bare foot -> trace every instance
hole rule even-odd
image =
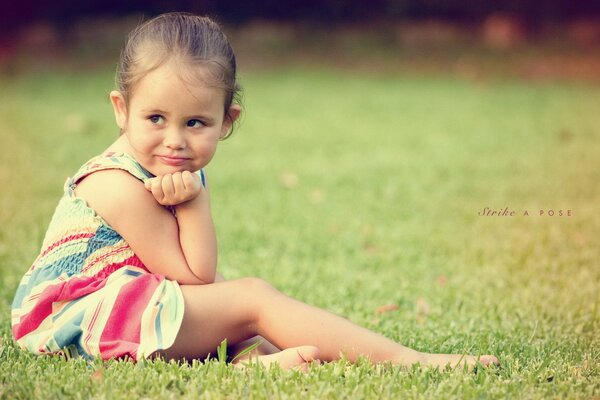
[[[308,364],[313,361],[319,361],[318,359],[320,351],[317,347],[311,346],[300,346],[282,350],[282,351],[266,355],[251,355],[235,361],[234,364],[238,367],[243,368],[256,361],[267,367],[276,362],[282,369],[289,369],[294,368],[306,371]]]
[[[424,354],[421,363],[426,366],[439,367],[443,369],[448,366],[452,368],[461,368],[466,365],[469,371],[473,370],[477,362],[478,362],[485,366],[499,365],[498,359],[494,356],[490,355],[483,355],[478,358],[474,356],[455,354]]]

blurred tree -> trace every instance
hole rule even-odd
[[[232,1],[208,0],[53,0],[0,0],[0,35],[7,34],[23,25],[36,20],[49,20],[63,26],[82,16],[107,15],[122,15],[132,13],[142,13],[149,16],[168,11],[188,11],[194,13],[216,15],[220,19],[234,24],[242,23],[251,19],[271,19],[304,20],[321,22],[333,21],[362,21],[366,19],[415,18],[442,18],[469,21],[480,20],[493,13],[502,12],[513,14],[524,20],[530,25],[553,23],[580,17],[600,17],[600,0],[499,0],[492,2],[461,0],[341,0],[261,0]]]

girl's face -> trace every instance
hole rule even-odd
[[[120,92],[113,91],[110,95],[118,125],[122,130],[128,151],[146,169],[154,175],[161,175],[184,171],[196,171],[207,165],[215,153],[219,139],[226,135],[240,111],[239,106],[233,104],[229,111],[230,118],[225,118],[223,107],[226,93],[221,89],[207,86],[201,83],[192,85],[182,81],[172,65],[166,63],[143,77],[134,87],[128,105]]]

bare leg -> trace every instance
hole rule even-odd
[[[277,353],[281,351],[281,350],[259,335],[254,337],[234,345],[230,345],[227,350],[230,358],[234,359],[242,352],[249,347],[257,343],[260,343],[257,348],[248,354],[236,359],[239,361],[247,360],[251,357],[256,358]],[[216,272],[215,283],[226,281],[226,278],[221,274]]]
[[[189,360],[194,359],[203,359],[214,353],[224,338],[230,345],[229,351],[238,352],[260,339],[254,326],[257,314],[256,310],[258,303],[254,297],[252,288],[258,288],[253,279],[243,279],[235,281],[231,281],[199,286],[185,285],[181,286],[185,303],[185,312],[181,327],[173,345],[168,349],[153,353],[150,357],[160,356],[169,359]],[[252,359],[267,365],[277,361],[283,368],[301,367],[318,358],[318,350],[313,346],[300,346],[281,351],[266,340]],[[248,361],[243,357],[241,361]]]
[[[225,337],[232,344],[239,343],[259,334],[279,348],[286,349],[307,345],[316,346],[319,351],[318,358],[325,361],[337,360],[343,352],[351,362],[357,361],[359,356],[363,356],[375,363],[389,361],[396,364],[410,365],[416,363],[438,366],[465,364],[474,364],[476,360],[471,356],[464,357],[460,355],[431,355],[415,351],[331,313],[303,303],[284,295],[260,279],[247,278],[238,280],[200,286],[182,286],[185,302],[185,314],[181,329],[172,347],[160,353],[168,358],[201,358],[213,351]],[[483,363],[496,362],[495,357],[488,360],[481,358]]]

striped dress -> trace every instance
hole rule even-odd
[[[75,196],[74,188],[81,179],[94,172],[109,169],[125,170],[142,181],[153,176],[128,155],[111,153],[90,159],[65,185],[65,192],[56,209],[45,237],[40,254],[22,279],[12,304],[12,330],[14,338],[20,347],[37,354],[67,352],[71,355],[91,359],[99,356],[103,359],[130,357],[135,360],[146,357],[157,350],[169,348],[173,343],[181,325],[184,309],[182,292],[177,282],[168,280],[163,276],[151,273],[134,253],[126,241],[86,204],[84,200]]]

